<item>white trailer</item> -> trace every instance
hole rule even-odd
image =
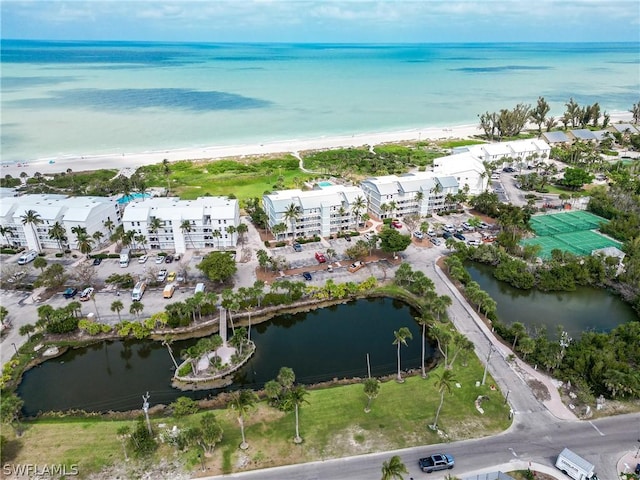
[[[129,248],[125,248],[121,250],[120,255],[120,259],[119,263],[122,268],[128,267],[130,259],[130,250]]]
[[[566,447],[558,456],[556,461],[555,466],[565,474],[575,480],[599,480],[595,473],[595,466]]]

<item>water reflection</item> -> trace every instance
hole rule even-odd
[[[609,331],[617,325],[639,319],[629,304],[625,303],[617,296],[605,290],[588,287],[580,287],[572,292],[542,292],[535,290],[522,290],[514,288],[504,282],[500,282],[493,277],[491,267],[475,263],[468,263],[466,267],[471,276],[497,303],[497,313],[500,320],[508,324],[517,321],[524,323],[531,333],[540,328],[546,328],[549,338],[557,339],[558,326],[568,333],[570,337],[578,338],[583,331]]]
[[[24,410],[28,416],[39,411],[77,409],[91,411],[124,410],[142,407],[141,394],[149,390],[152,404],[168,404],[183,394],[198,399],[227,390],[241,387],[257,389],[276,376],[281,365],[293,368],[299,381],[307,384],[339,378],[365,377],[367,372],[366,355],[370,355],[372,374],[376,376],[396,372],[396,347],[392,345],[394,338],[393,331],[407,326],[414,337],[401,352],[403,370],[420,367],[421,330],[413,318],[417,313],[404,303],[387,299],[366,299],[304,313],[282,315],[270,321],[252,327],[252,338],[258,347],[256,353],[245,366],[234,374],[232,385],[223,389],[189,392],[182,392],[170,387],[173,364],[166,348],[159,342],[129,340],[106,342],[71,351],[26,373],[18,391],[25,402]],[[194,344],[197,340],[175,341],[172,345],[175,355]],[[428,359],[433,355],[433,350],[429,348]]]

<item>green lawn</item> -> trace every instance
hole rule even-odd
[[[272,159],[224,160],[206,162],[202,161],[182,161],[169,164],[168,179],[162,164],[141,167],[138,171],[143,177],[149,186],[167,187],[167,179],[171,189],[171,193],[185,199],[192,199],[206,195],[234,195],[240,199],[262,196],[264,192],[278,189],[299,188],[310,176],[300,171],[298,167],[298,160],[289,155]]]
[[[292,441],[295,431],[294,413],[281,413],[261,402],[246,422],[246,436],[251,448],[248,452],[252,468],[259,468],[441,442],[441,438],[427,426],[433,421],[440,396],[434,386],[436,370],[425,380],[418,376],[407,378],[403,385],[391,380],[382,384],[379,395],[372,403],[372,410],[368,415],[364,411],[367,401],[361,384],[334,387],[310,391],[305,405],[300,409],[300,431],[305,443],[295,447]],[[115,421],[92,417],[76,419],[42,419],[26,424],[26,431],[20,439],[13,439],[3,453],[14,463],[79,463],[81,472],[98,471],[102,466],[123,460],[122,446],[116,434],[118,428],[124,424],[134,427],[134,421]],[[439,423],[449,441],[495,434],[509,427],[508,410],[500,392],[490,390],[489,385],[494,381],[489,377],[485,387],[475,387],[475,382],[482,378],[483,368],[474,356],[465,368],[458,362],[453,369],[461,388],[454,387],[452,393],[446,395]],[[234,412],[224,409],[214,411],[224,429],[224,439],[207,462],[213,473],[230,472],[238,462],[241,452],[237,447],[240,442],[240,434]],[[198,463],[195,450],[177,454],[170,446],[162,445],[156,456],[182,455],[189,466]],[[169,426],[196,424],[199,414],[186,419],[154,418],[153,425],[165,423]],[[474,402],[479,394],[489,397],[482,405],[486,412],[482,415],[475,409]]]

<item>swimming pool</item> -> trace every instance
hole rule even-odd
[[[318,185],[320,187],[327,187],[335,185],[332,182],[328,181],[321,181],[323,182],[318,182],[317,186]]]
[[[128,203],[134,200],[144,198],[148,198],[152,195],[144,193],[132,193],[132,194],[125,196],[120,197],[117,201],[118,204],[123,204]]]

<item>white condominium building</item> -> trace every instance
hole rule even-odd
[[[361,183],[361,187],[364,192],[368,202],[368,210],[371,215],[380,219],[388,218],[401,217],[411,214],[416,214],[423,216],[437,212],[455,204],[454,195],[458,193],[459,183],[453,176],[439,176],[431,172],[416,172],[397,176],[392,175],[368,178]]]
[[[361,188],[354,186],[330,185],[307,191],[296,189],[277,191],[263,196],[263,204],[268,220],[268,227],[277,239],[281,235],[297,237],[309,237],[315,235],[326,237],[343,230],[354,229],[367,209],[365,196]],[[284,227],[276,227],[274,233],[274,227],[280,224]]]
[[[490,172],[486,172],[486,166],[491,165],[491,168],[502,168],[508,166],[519,167],[533,165],[537,162],[548,160],[552,148],[544,141],[537,139],[526,139],[506,142],[479,144],[454,148],[452,155],[435,159],[433,170],[436,174],[454,176],[458,181],[461,188],[467,185],[471,194],[480,194],[486,189],[489,181]]]
[[[71,197],[55,194],[29,194],[16,197],[3,197],[0,206],[0,225],[3,229],[2,243],[34,250],[68,248],[78,248],[77,233],[80,228],[96,243],[108,239],[110,233],[107,226],[112,224],[112,229],[120,225],[120,210],[115,199],[104,197]],[[63,235],[59,236],[51,232],[56,224],[62,229]]]
[[[189,248],[213,248],[218,249],[235,248],[237,241],[236,229],[239,224],[239,205],[237,200],[224,197],[201,197],[194,200],[181,200],[176,197],[157,197],[129,203],[125,208],[122,222],[125,232],[134,231],[136,239],[131,245],[135,247],[142,245],[150,249],[173,251],[182,254]]]

